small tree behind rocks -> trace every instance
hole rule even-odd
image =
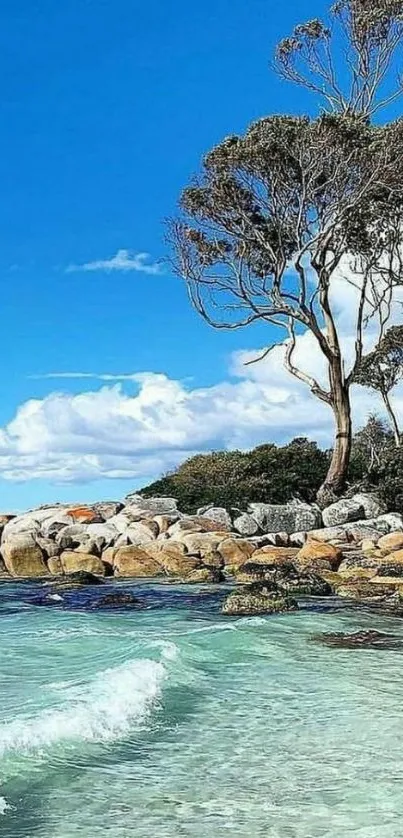
[[[396,446],[401,447],[401,434],[396,414],[391,399],[391,392],[403,378],[403,326],[394,326],[389,329],[374,351],[365,356],[357,366],[354,378],[355,382],[365,387],[371,388],[380,393],[390,421],[394,436]]]

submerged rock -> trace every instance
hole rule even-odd
[[[275,583],[269,582],[257,582],[238,590],[233,591],[226,599],[222,607],[222,614],[239,616],[243,615],[270,614],[299,609],[296,601],[284,593]]]
[[[95,600],[90,603],[90,608],[94,609],[103,608],[119,608],[131,606],[132,607],[141,607],[142,603],[139,599],[130,593],[126,592],[112,592],[105,595],[99,599]]]
[[[358,579],[350,579],[346,580],[340,585],[335,586],[336,593],[339,597],[357,600],[384,600],[391,597],[395,592],[397,586],[382,582],[374,584],[372,580],[360,578]]]
[[[237,580],[243,582],[272,581],[276,583],[279,589],[287,594],[291,594],[294,596],[310,596],[324,597],[332,595],[332,589],[331,585],[317,574],[313,573],[309,573],[299,572],[295,566],[291,564],[275,565],[254,563],[253,556],[251,561],[242,566],[241,570],[237,575]]]
[[[192,584],[217,584],[224,581],[224,576],[219,568],[211,567],[201,567],[192,571],[184,578],[184,582]]]
[[[362,648],[371,648],[390,649],[403,648],[403,639],[395,635],[380,632],[376,630],[363,630],[351,634],[345,633],[325,633],[312,636],[312,640],[331,647],[351,649]]]
[[[73,572],[49,583],[53,589],[67,589],[75,587],[94,585],[103,585],[104,583],[103,579],[90,572],[82,571]]]

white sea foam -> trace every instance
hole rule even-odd
[[[0,796],[0,816],[6,814],[10,807],[9,806],[4,798]]]
[[[166,674],[166,670],[162,663],[146,659],[131,661],[121,666],[103,671],[93,680],[80,686],[68,687],[64,690],[62,707],[55,709],[44,709],[31,716],[21,717],[0,726],[0,757],[11,751],[27,753],[64,742],[87,741],[110,741],[121,738],[128,733],[133,726],[143,722],[159,697]]]

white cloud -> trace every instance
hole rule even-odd
[[[229,374],[226,379],[213,386],[202,388],[152,372],[112,374],[83,372],[48,373],[44,378],[81,379],[88,385],[81,393],[53,392],[43,399],[30,400],[20,406],[11,422],[0,430],[0,476],[8,480],[46,479],[56,481],[91,481],[100,478],[128,478],[144,482],[165,472],[187,457],[199,451],[215,449],[248,448],[266,441],[286,442],[296,436],[307,436],[326,446],[332,443],[333,419],[330,409],[311,395],[307,387],[289,375],[282,366],[284,348],[278,346],[260,363],[244,365],[260,351],[238,351],[231,356]],[[348,363],[354,348],[353,325],[357,291],[343,283],[338,290],[338,322],[341,327],[343,348]],[[296,363],[326,385],[326,369],[313,337],[309,332],[297,337]],[[356,387],[353,392],[353,415],[356,428],[363,424],[371,412],[383,413],[382,405],[375,393]],[[395,390],[394,403],[399,417],[403,422],[403,385]],[[90,386],[88,379],[102,382],[103,386]],[[369,331],[369,341],[373,340],[373,330]]]
[[[120,249],[114,256],[108,259],[95,260],[81,265],[69,265],[66,270],[67,273],[78,272],[94,272],[103,271],[110,272],[114,271],[125,272],[133,271],[153,275],[162,274],[161,263],[149,261],[151,259],[150,254],[144,252],[134,253],[126,249]]]
[[[28,401],[19,407],[13,420],[0,431],[0,476],[8,480],[46,479],[56,481],[89,481],[101,478],[127,478],[145,480],[159,475],[195,452],[215,448],[246,448],[268,440],[286,441],[297,435],[306,435],[327,446],[332,440],[332,418],[330,410],[311,396],[306,387],[293,379],[281,368],[280,348],[259,364],[245,367],[244,362],[250,358],[250,352],[238,352],[232,359],[233,377],[214,386],[202,388],[187,386],[164,375],[147,372],[130,376],[137,385],[136,393],[126,392],[122,383],[85,391],[77,395],[55,392],[42,399]],[[357,388],[354,401],[356,425],[363,423],[370,412],[382,408],[374,395]],[[308,335],[300,339],[299,355],[310,360],[313,371],[320,372],[312,359],[313,346]],[[403,418],[403,389],[394,400]]]

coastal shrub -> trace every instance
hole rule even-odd
[[[222,451],[196,455],[188,459],[174,471],[141,490],[141,494],[147,497],[158,495],[175,496],[178,501],[179,508],[193,514],[198,508],[208,504],[245,509],[249,502],[283,503],[295,497],[312,502],[327,472],[330,454],[321,450],[315,443],[299,437],[283,447],[278,447],[274,444],[261,445],[250,451]]]
[[[397,448],[392,431],[377,417],[371,416],[365,426],[354,436],[350,466],[349,480],[352,487],[377,492],[387,505],[388,509],[403,513],[403,447]]]

